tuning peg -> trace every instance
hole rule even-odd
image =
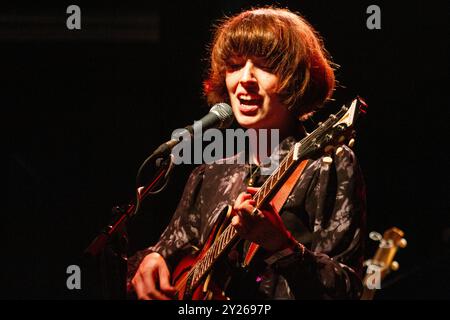
[[[324,164],[328,164],[328,165],[332,163],[333,161],[334,160],[330,157],[328,156],[324,156],[322,160]]]
[[[391,270],[396,271],[400,268],[398,267],[400,267],[398,262],[397,261],[393,261],[390,266]]]
[[[401,248],[405,248],[407,245],[407,240],[403,238],[399,241],[399,247]]]
[[[336,150],[336,155],[338,155],[338,156],[342,153],[343,149],[342,147],[338,147]]]
[[[368,266],[373,264],[373,263],[372,259],[367,259],[369,260],[365,260],[363,263],[363,266]]]
[[[379,233],[375,231],[373,231],[369,233],[369,238],[372,240],[377,241],[381,241],[382,237],[383,236]]]
[[[352,148],[353,147],[355,143],[355,139],[353,138],[351,138],[348,144],[348,146]]]

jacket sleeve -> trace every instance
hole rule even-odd
[[[127,282],[129,284],[141,262],[145,256],[153,252],[157,252],[164,257],[169,268],[171,271],[183,254],[184,250],[188,248],[198,238],[200,225],[200,215],[198,211],[198,195],[203,179],[205,166],[202,165],[193,170],[186,184],[180,201],[170,222],[156,244],[145,249],[137,252],[132,256],[128,258],[128,263]]]
[[[274,271],[286,279],[289,287],[296,299],[358,299],[362,292],[362,283],[361,278],[364,253],[363,248],[365,228],[365,190],[361,172],[355,157],[351,149],[344,147],[343,153],[334,156],[333,162],[329,164],[321,158],[313,162],[309,167],[310,178],[308,182],[300,181],[294,192],[304,193],[298,196],[303,199],[301,207],[309,218],[304,222],[307,230],[298,230],[297,234],[304,234],[296,239],[304,243],[306,247],[304,254],[298,252],[281,259],[273,265]]]

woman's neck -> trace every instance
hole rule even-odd
[[[268,161],[267,158],[271,156],[277,146],[285,139],[290,136],[294,136],[296,137],[302,135],[302,131],[299,123],[293,119],[293,121],[287,125],[280,129],[255,129],[256,135],[255,139],[250,139],[250,162],[259,165]]]

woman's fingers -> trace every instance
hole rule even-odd
[[[256,194],[260,188],[258,187],[247,187],[247,192],[251,194],[252,195]]]
[[[153,278],[150,274],[146,273],[140,273],[133,281],[133,285],[135,289],[138,299],[143,300],[155,300],[153,299],[162,300],[169,300],[169,298],[162,293],[158,291],[155,285]]]
[[[252,195],[248,193],[245,192],[241,192],[243,193],[239,194],[235,201],[235,206],[239,205],[246,200],[251,199],[252,199]]]
[[[151,299],[166,300],[170,299],[169,295],[173,294],[175,290],[170,284],[170,273],[164,260],[158,253],[151,253],[144,258],[139,267],[138,270],[132,280],[132,284],[137,295],[138,299],[149,300]]]
[[[166,295],[171,296],[176,292],[176,288],[171,285],[170,280],[170,273],[166,265],[165,265],[159,268],[159,269],[160,291]]]
[[[246,233],[247,235],[248,229],[242,222],[242,218],[239,216],[234,216],[231,221],[231,225],[235,228],[239,235],[245,238]]]
[[[248,200],[246,200],[234,209],[238,211],[238,215],[243,215],[250,214],[254,209],[256,204],[254,200],[250,199]]]
[[[254,206],[255,202],[252,198],[251,194],[243,192],[244,193],[239,194],[234,204],[233,209],[239,213],[239,211],[244,210],[250,210],[250,213],[252,209],[253,210],[252,206]]]

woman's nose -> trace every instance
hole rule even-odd
[[[240,82],[244,83],[255,82],[256,80],[254,74],[254,66],[251,60],[247,60],[242,70],[241,79],[240,77]]]

